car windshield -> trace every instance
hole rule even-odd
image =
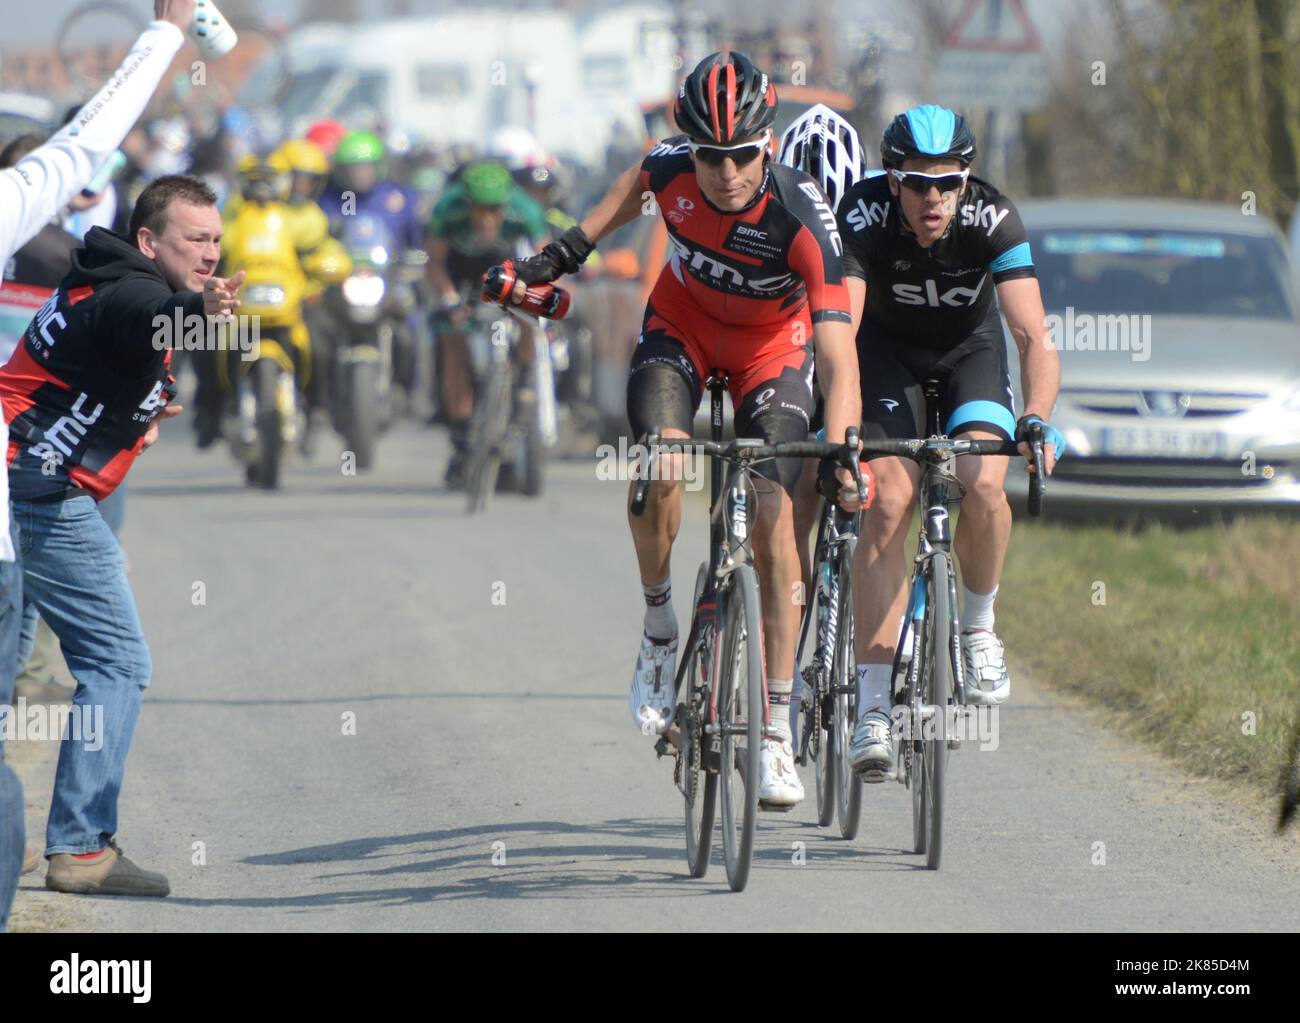
[[[1031,247],[1046,309],[1060,312],[1071,306],[1076,312],[1238,317],[1295,320],[1296,316],[1287,284],[1288,266],[1285,255],[1273,239],[1211,232],[1068,228],[1030,231]]]

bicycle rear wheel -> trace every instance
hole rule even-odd
[[[846,565],[839,587],[839,626],[837,638],[834,676],[835,682],[833,725],[836,738],[834,760],[836,801],[841,837],[851,840],[856,837],[860,823],[863,782],[850,764],[850,745],[856,722],[856,681],[852,592]]]
[[[757,816],[759,785],[759,759],[765,713],[763,702],[763,666],[758,585],[753,567],[743,563],[733,570],[726,593],[722,626],[722,665],[719,672],[717,702],[721,754],[720,773],[724,854],[729,885],[733,891],[743,891],[749,876]]]
[[[931,561],[931,597],[930,612],[933,625],[930,658],[933,670],[928,673],[924,701],[935,709],[932,727],[926,731],[923,747],[926,781],[925,806],[929,839],[926,852],[928,869],[939,869],[942,855],[947,763],[949,755],[946,732],[948,702],[953,692],[953,669],[952,660],[949,580],[951,566],[946,554],[937,554]]]

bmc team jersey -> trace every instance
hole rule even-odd
[[[785,322],[810,313],[811,321],[851,322],[841,254],[841,239],[831,207],[814,179],[794,169],[769,161],[756,197],[742,210],[730,214],[714,208],[699,190],[685,134],[667,139],[654,146],[641,164],[641,187],[654,193],[666,223],[672,254],[664,275],[672,274],[703,313],[718,321],[737,326],[759,326]]]
[[[0,396],[9,430],[8,460],[10,489],[13,501],[28,501],[57,496],[71,487],[80,487],[100,501],[118,486],[142,448],[145,432],[175,391],[167,341],[194,324],[185,317],[203,318],[203,297],[197,292],[174,293],[155,264],[121,236],[93,227],[83,248],[73,253],[73,268],[27,327],[24,338],[0,373]]]
[[[848,190],[838,208],[839,227],[845,240],[844,273],[868,282],[862,330],[873,326],[891,336],[923,348],[949,349],[968,337],[990,316],[996,317],[993,302],[995,284],[1011,279],[1036,276],[1025,229],[1013,204],[991,185],[972,176],[946,233],[927,251],[901,223],[898,202],[893,199],[886,174],[862,180]]]

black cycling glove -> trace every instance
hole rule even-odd
[[[564,231],[560,238],[549,243],[538,254],[514,262],[515,272],[528,285],[551,282],[564,274],[576,273],[595,247],[578,225]]]

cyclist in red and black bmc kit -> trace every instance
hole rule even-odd
[[[843,441],[845,429],[860,422],[859,391],[839,237],[832,208],[813,178],[771,161],[769,146],[776,109],[774,85],[744,54],[714,54],[703,60],[683,82],[673,113],[681,134],[656,144],[640,165],[625,172],[583,222],[518,267],[525,283],[547,282],[577,269],[600,239],[655,206],[664,214],[673,252],[650,297],[629,372],[628,412],[633,434],[642,441],[649,428],[659,426],[665,439],[688,437],[708,377],[714,369],[727,372],[738,435],[776,442],[806,439],[813,408],[813,353],[825,399],[828,441]],[[767,806],[790,806],[804,797],[789,744],[789,705],[799,607],[791,597],[800,575],[789,496],[801,467],[797,459],[767,462],[760,472],[775,484],[762,494],[754,531],[754,553],[761,585],[770,724],[785,739],[765,739],[761,757],[760,800]],[[647,605],[645,628],[629,696],[633,720],[644,733],[663,733],[672,721],[678,625],[670,600],[670,551],[680,524],[680,455],[661,462],[661,480],[653,482],[644,517],[629,517]],[[848,492],[851,477],[828,459],[820,473],[831,491],[837,482]]]

